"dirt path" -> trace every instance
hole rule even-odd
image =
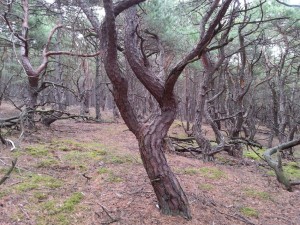
[[[0,186],[0,224],[110,224],[186,224],[204,225],[211,224],[230,224],[295,225],[300,224],[300,193],[298,189],[293,192],[285,192],[275,180],[274,176],[269,176],[265,170],[253,164],[246,166],[238,163],[224,155],[220,155],[215,163],[205,163],[196,159],[183,157],[175,154],[167,154],[168,162],[177,175],[189,199],[193,217],[193,221],[187,221],[179,217],[173,217],[161,215],[156,206],[156,199],[149,182],[139,157],[137,142],[135,138],[123,123],[109,124],[77,123],[73,121],[59,121],[47,130],[40,130],[26,137],[18,151],[12,153],[7,149],[2,149],[0,157],[0,177],[5,173],[12,158],[18,157],[18,167],[6,183]]]

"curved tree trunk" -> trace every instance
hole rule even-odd
[[[300,140],[299,138],[295,140],[294,140],[284,143],[281,144],[272,148],[267,149],[264,153],[264,157],[266,160],[268,164],[274,171],[276,175],[277,180],[285,186],[285,187],[288,191],[292,191],[292,188],[293,182],[292,182],[288,179],[284,173],[282,166],[281,153],[278,151],[280,151],[291,148],[292,147],[300,144]],[[277,152],[277,160],[272,159],[272,155],[276,154]],[[298,182],[295,182],[295,184],[298,184]]]
[[[187,219],[191,219],[191,215],[188,200],[176,177],[168,165],[164,152],[165,150],[164,139],[175,115],[174,113],[170,111],[158,116],[148,124],[145,124],[141,129],[138,137],[140,153],[145,168],[157,198],[159,207],[162,213],[169,215],[181,215]]]
[[[180,215],[188,219],[192,218],[191,217],[188,201],[178,181],[168,165],[164,153],[165,144],[164,141],[168,130],[175,118],[177,104],[174,94],[174,88],[177,80],[184,69],[195,57],[200,57],[205,48],[215,34],[215,29],[225,14],[232,0],[226,0],[218,12],[208,30],[203,30],[203,34],[196,47],[190,52],[171,69],[166,79],[162,79],[154,73],[147,58],[143,49],[138,47],[139,40],[137,34],[137,16],[135,7],[130,7],[146,0],[122,1],[114,5],[112,0],[103,0],[103,4],[105,11],[105,16],[101,28],[100,23],[89,8],[85,1],[79,0],[82,9],[92,24],[99,37],[101,37],[105,54],[104,63],[106,72],[113,86],[113,96],[123,118],[130,131],[134,133],[139,142],[141,157],[148,175],[157,197],[159,206],[162,213],[172,215]],[[126,22],[124,43],[125,49],[125,57],[138,80],[140,81],[158,103],[161,114],[158,115],[153,113],[152,117],[143,123],[139,120],[128,97],[128,77],[123,74],[118,62],[118,54],[117,50],[118,46],[117,30],[115,21],[115,17],[121,13],[124,9],[128,9],[126,12]],[[203,22],[204,27],[210,17],[218,7],[219,2],[215,1],[211,6]]]

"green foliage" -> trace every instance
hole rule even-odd
[[[259,216],[259,214],[257,210],[253,208],[249,207],[242,207],[240,210],[241,213],[245,216],[249,217],[253,217],[258,218]]]
[[[145,19],[151,30],[154,30],[164,42],[171,46],[178,49],[180,47],[187,49],[190,49],[198,38],[199,37],[198,28],[199,27],[195,26],[190,22],[191,18],[196,16],[196,13],[189,17],[185,12],[184,4],[180,4],[180,1],[167,0],[163,1],[159,0],[155,0],[147,3],[146,6],[147,14]],[[192,18],[198,22],[196,18]]]

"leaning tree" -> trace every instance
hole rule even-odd
[[[113,4],[113,0],[104,0],[103,4],[105,11],[105,16],[101,24],[92,10],[86,1],[79,0],[81,8],[88,18],[101,41],[101,47],[104,53],[104,64],[106,72],[113,86],[113,92],[114,99],[126,124],[136,137],[138,141],[141,157],[145,168],[157,198],[159,207],[162,213],[172,215],[180,215],[188,219],[192,218],[187,198],[176,177],[168,165],[164,152],[168,145],[164,140],[170,127],[176,116],[176,111],[178,103],[174,92],[174,88],[177,81],[182,72],[188,64],[200,58],[205,51],[207,46],[216,34],[221,22],[230,6],[232,0],[219,1],[219,0],[212,1],[209,8],[204,16],[201,24],[205,24],[204,29],[201,30],[200,38],[193,49],[189,52],[176,63],[169,73],[163,78],[153,72],[153,66],[140,44],[141,40],[138,34],[139,26],[137,12],[135,5],[146,0],[128,0]],[[147,119],[142,120],[137,117],[132,103],[129,98],[128,91],[128,78],[120,66],[118,50],[122,51],[127,62],[136,77],[156,100],[159,106],[157,112],[153,112]],[[119,43],[124,43],[124,50],[119,46],[118,33],[121,29],[116,27],[116,17],[124,12],[126,21],[123,40]]]

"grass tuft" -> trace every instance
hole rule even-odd
[[[242,207],[240,210],[241,213],[245,216],[249,217],[253,217],[258,218],[259,216],[259,214],[257,210],[250,207]]]

